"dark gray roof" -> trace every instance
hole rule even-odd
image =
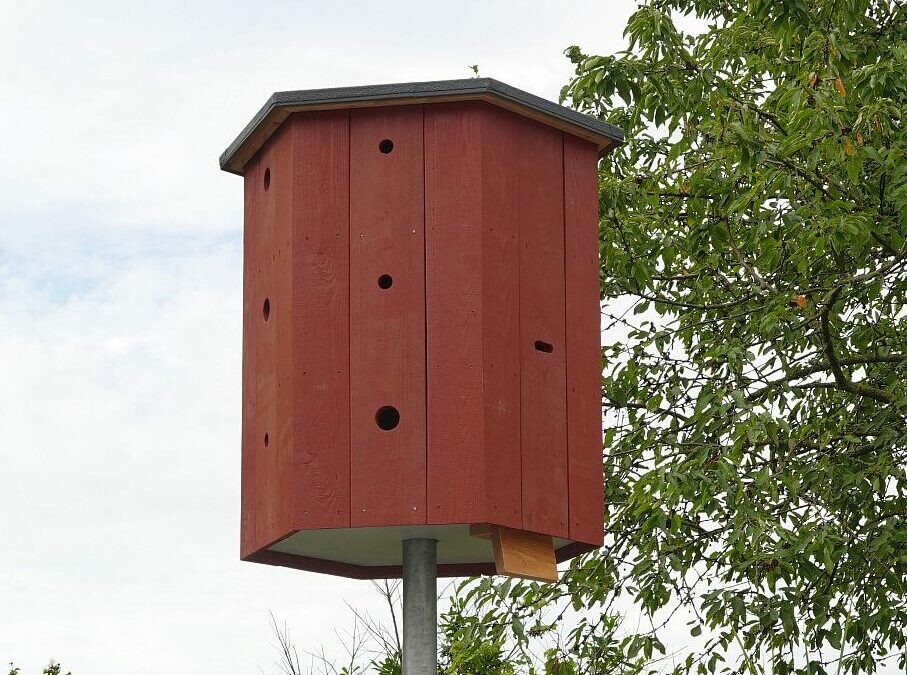
[[[463,100],[482,99],[552,125],[596,143],[603,153],[623,141],[623,131],[617,127],[490,78],[471,78],[467,79],[278,92],[273,94],[220,157],[220,166],[223,170],[242,175],[246,163],[290,114],[311,108],[352,107],[359,105],[374,105],[375,101],[387,100],[389,104],[428,102],[447,99]]]

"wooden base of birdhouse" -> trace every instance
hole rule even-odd
[[[448,525],[406,526],[322,529],[297,531],[263,549],[245,556],[243,560],[361,579],[402,577],[402,544],[405,539],[429,538],[438,540],[438,577],[452,577],[491,574],[503,574],[544,581],[557,580],[556,563],[595,549],[593,545],[492,525]]]

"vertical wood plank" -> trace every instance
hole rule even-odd
[[[422,105],[353,110],[350,114],[350,292],[351,526],[424,523],[426,519],[425,327],[423,119]],[[386,405],[399,411],[399,425],[386,432],[376,424],[376,412]],[[390,288],[379,288],[379,277],[386,274],[394,280]],[[381,152],[378,145],[386,139],[393,143],[392,152]]]
[[[566,342],[569,499],[570,539],[601,546],[603,542],[603,490],[602,461],[600,310],[598,226],[598,182],[596,145],[564,133],[564,212],[565,234],[567,344]]]
[[[294,305],[294,418],[297,426],[294,470],[297,493],[295,512],[295,529],[350,527],[349,271],[349,112],[343,110],[310,113],[295,116],[290,122],[294,138]]]
[[[293,506],[292,472],[293,432],[291,400],[292,324],[292,138],[283,127],[266,144],[247,168],[245,178],[243,353],[243,397],[241,523],[241,556],[245,557],[292,532]],[[265,298],[270,309],[266,321],[264,314]],[[265,190],[265,174],[269,181]]]
[[[482,154],[482,240],[483,250],[482,271],[484,411],[485,437],[485,489],[487,496],[487,521],[515,528],[522,528],[520,361],[520,261],[518,207],[518,175],[513,165],[518,153],[521,117],[490,105],[483,105],[481,138]]]
[[[519,149],[516,159],[519,184],[520,272],[521,435],[523,528],[530,531],[560,536],[568,535],[568,501],[566,437],[566,370],[563,175],[563,142],[561,132],[533,122],[521,120]]]
[[[425,106],[426,297],[427,343],[428,517],[432,523],[470,523],[480,521],[485,507],[482,383],[482,198],[483,182],[480,143],[482,104],[468,102]]]

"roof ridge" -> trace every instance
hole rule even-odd
[[[619,127],[504,83],[491,77],[459,79],[282,91],[273,93],[262,107],[220,157],[220,166],[223,170],[242,175],[245,165],[290,114],[311,109],[354,107],[385,100],[390,106],[396,100],[426,103],[435,98],[461,100],[482,99],[552,125],[596,143],[603,154],[625,139]]]

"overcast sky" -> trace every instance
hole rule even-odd
[[[332,631],[351,624],[345,603],[374,608],[377,600],[367,584],[238,561],[240,404],[242,180],[217,169],[217,157],[274,90],[470,77],[472,63],[484,74],[553,100],[573,69],[561,52],[573,43],[594,54],[616,51],[633,2],[242,2],[0,2],[0,417],[0,665],[14,660],[29,675],[55,657],[76,675],[122,674],[275,672],[268,612],[286,620],[301,649],[336,644]]]

